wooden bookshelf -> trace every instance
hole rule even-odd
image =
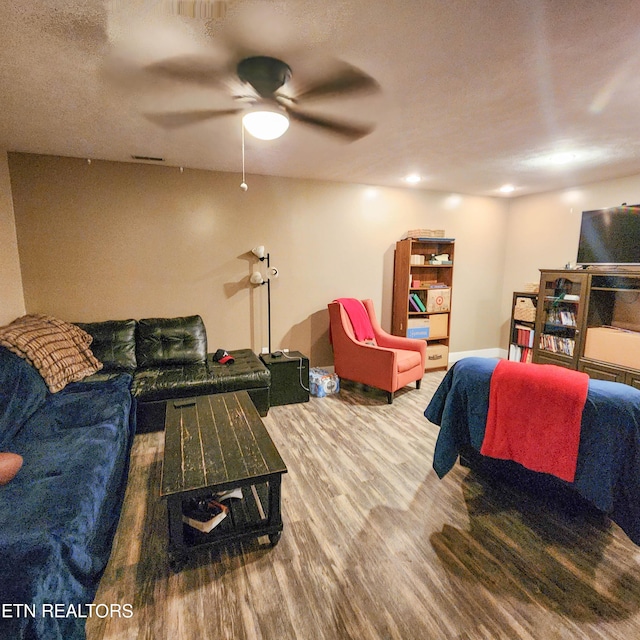
[[[419,329],[418,333],[424,334],[429,326],[430,336],[422,338],[427,341],[427,369],[435,369],[446,368],[448,361],[455,240],[448,238],[409,239],[397,241],[395,251],[392,320],[391,332],[395,335],[406,337],[414,337],[411,332]],[[432,256],[448,254],[449,262],[442,264],[433,264]],[[416,296],[422,304],[416,309],[410,302],[410,296]],[[441,304],[436,304],[436,298],[442,298]],[[424,263],[416,264],[418,259],[424,259]],[[436,284],[445,287],[436,288]]]
[[[513,292],[509,339],[508,359],[521,362],[533,362],[533,350],[535,343],[535,329],[536,309],[538,293],[528,292]],[[526,305],[521,302],[524,301]]]

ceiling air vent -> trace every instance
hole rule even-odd
[[[144,161],[161,162],[165,162],[165,159],[160,157],[156,157],[137,155],[132,155],[131,158],[135,160]]]

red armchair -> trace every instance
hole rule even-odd
[[[382,330],[376,318],[372,300],[368,299],[362,301],[369,317],[375,340],[370,344],[356,339],[353,326],[345,307],[338,300],[329,304],[330,328],[334,357],[335,371],[339,377],[381,389],[387,392],[388,403],[392,404],[394,392],[414,381],[418,390],[425,370],[426,354],[426,341],[391,335]]]

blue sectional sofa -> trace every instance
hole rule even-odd
[[[92,613],[91,604],[109,556],[119,517],[127,480],[130,452],[135,430],[135,411],[130,389],[132,378],[127,374],[119,374],[107,380],[73,382],[57,393],[51,393],[38,373],[27,361],[0,346],[0,450],[21,454],[24,463],[15,477],[0,489],[0,638],[51,640],[78,640],[85,637],[85,621]]]
[[[92,602],[111,551],[126,487],[131,447],[136,430],[163,429],[166,400],[246,389],[262,416],[269,410],[270,372],[249,348],[230,352],[235,362],[220,364],[207,351],[207,335],[201,316],[114,321],[72,325],[49,316],[25,316],[0,329],[0,640],[84,640],[85,621],[94,611]],[[20,455],[24,462],[15,477],[3,485],[2,451]],[[94,614],[104,618],[104,610]]]

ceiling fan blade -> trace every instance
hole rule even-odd
[[[198,123],[206,120],[223,116],[236,114],[244,110],[243,108],[233,108],[235,109],[217,110],[183,111],[163,113],[148,113],[144,114],[145,118],[152,122],[165,128],[171,129]]]
[[[350,65],[346,65],[335,74],[327,79],[321,80],[297,93],[295,97],[297,101],[308,100],[323,97],[327,97],[349,93],[372,93],[377,91],[381,88],[376,80],[362,71]]]
[[[184,55],[157,61],[145,66],[144,70],[154,75],[168,79],[184,82],[190,82],[210,87],[222,86],[229,75],[229,70],[209,57],[194,55]]]
[[[371,133],[374,129],[374,125],[359,125],[313,115],[290,109],[286,110],[291,119],[320,128],[326,131],[339,135],[351,141],[357,140]]]

